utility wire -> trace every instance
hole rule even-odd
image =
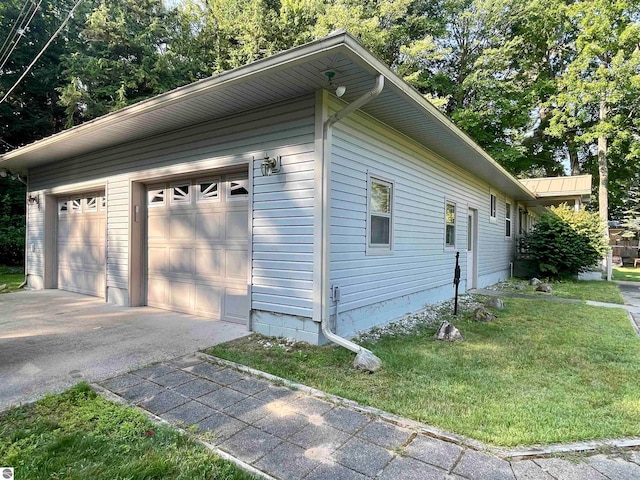
[[[65,19],[49,40],[16,82],[7,92],[1,100],[0,98],[0,104],[4,102],[13,91],[30,71],[49,46],[54,40],[61,31],[72,16],[74,11],[78,7],[82,0],[77,0]]]
[[[25,10],[29,4],[33,4],[32,0],[26,0],[18,16],[15,21],[0,50],[0,58],[4,57],[4,53],[11,43],[14,37],[15,39],[15,34],[17,27],[22,21],[22,17],[25,16]]]
[[[31,13],[31,15],[26,23],[18,29],[17,33],[17,37],[13,43],[11,49],[6,55],[4,59],[0,65],[0,73],[4,66],[17,46],[21,38],[24,36],[23,33],[28,27],[38,10],[42,1],[41,0],[37,5],[33,4],[35,7]]]

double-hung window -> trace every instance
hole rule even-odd
[[[445,247],[455,248],[456,236],[456,207],[455,203],[446,200],[445,207]]]
[[[492,222],[496,222],[497,220],[497,198],[495,194],[491,193],[490,194],[490,221]]]
[[[512,227],[512,218],[511,220],[512,213],[511,204],[507,202],[505,204],[505,236],[507,237],[511,237]]]
[[[368,253],[388,253],[392,251],[392,232],[393,224],[392,220],[393,208],[393,183],[389,181],[384,180],[374,177],[369,177],[368,200],[368,230],[367,234],[368,240]]]

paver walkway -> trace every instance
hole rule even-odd
[[[628,451],[625,458],[600,455],[591,456],[578,463],[556,458],[548,458],[510,462],[473,449],[427,436],[416,430],[400,427],[352,406],[337,405],[299,390],[293,390],[213,361],[208,361],[206,356],[197,354],[150,366],[106,381],[100,385],[131,403],[139,406],[167,421],[183,427],[196,426],[199,432],[208,432],[219,450],[263,472],[265,477],[286,480],[362,480],[367,479],[410,480],[461,479],[476,480],[553,480],[608,480],[640,479],[640,452]]]

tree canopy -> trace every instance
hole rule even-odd
[[[158,0],[84,0],[70,21],[32,71],[0,107],[0,153],[177,87],[324,36],[338,27],[347,29],[446,114],[514,175],[519,177],[588,173],[594,173],[604,217],[622,219],[628,190],[637,177],[640,148],[640,0],[188,0],[165,2]],[[0,67],[0,93],[6,92],[58,27],[74,3],[70,0],[52,0],[41,4],[4,66]],[[0,32],[11,32],[28,0],[5,0],[0,6]]]

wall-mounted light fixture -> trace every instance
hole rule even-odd
[[[334,69],[330,69],[322,72],[323,75],[328,78],[328,86],[332,89],[334,86],[333,81],[334,77],[338,74],[338,71]],[[346,92],[346,86],[342,85],[338,85],[335,89],[335,93],[338,98],[342,97]]]
[[[261,164],[261,171],[263,176],[270,176],[274,173],[279,173],[281,169],[281,157],[279,156],[274,158],[274,157],[265,156]]]
[[[39,197],[36,195],[29,195],[28,199],[28,203],[31,205],[38,205],[39,207]]]
[[[18,180],[19,181],[25,185],[27,185],[25,178],[23,178],[20,174],[12,172],[5,168],[1,168],[0,171],[0,177],[4,178],[9,177],[14,180]]]

